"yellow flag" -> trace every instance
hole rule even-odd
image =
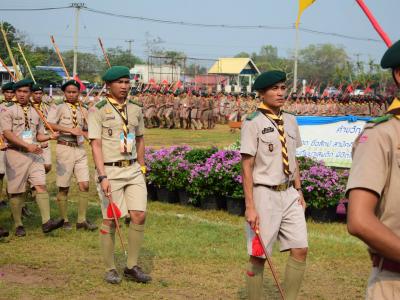
[[[297,29],[300,21],[301,16],[305,9],[306,9],[316,1],[317,0],[299,0],[299,9],[298,16],[296,22],[296,27]]]

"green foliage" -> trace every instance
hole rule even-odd
[[[62,77],[60,76],[55,72],[51,70],[40,70],[34,69],[32,71],[35,78],[36,82],[44,86],[54,85],[63,83],[62,82]]]
[[[210,147],[212,148],[198,149],[200,148],[193,149],[188,152],[185,154],[185,158],[188,162],[193,164],[195,163],[199,163],[204,161],[219,150],[218,149],[217,147]]]

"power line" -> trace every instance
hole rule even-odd
[[[85,6],[81,9],[92,13],[115,17],[141,21],[165,24],[196,27],[209,28],[236,29],[245,30],[243,29],[252,30],[250,29],[257,30],[295,30],[294,25],[286,26],[257,25],[245,25],[223,24],[215,24],[199,23],[180,21],[169,20],[163,19],[151,18],[139,16],[133,16],[114,13],[90,8]],[[299,30],[306,33],[331,36],[342,38],[345,39],[362,41],[373,42],[381,42],[380,40],[371,38],[352,36],[339,33],[319,31],[317,30],[306,28],[299,28]],[[0,9],[0,11],[37,11],[56,10],[70,8],[74,8],[71,4],[70,6],[61,7],[39,8],[18,8]]]

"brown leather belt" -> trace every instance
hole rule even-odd
[[[263,186],[274,191],[285,191],[292,186],[293,186],[294,182],[295,181],[290,181],[277,185],[272,186],[268,185],[260,184],[255,184],[255,186]]]
[[[378,267],[378,268],[392,272],[400,273],[400,263],[388,259],[376,254],[372,254],[371,257],[373,265],[373,267]]]
[[[9,149],[25,153],[29,152],[25,149],[25,148],[9,144],[7,148],[8,149]]]
[[[58,144],[67,146],[72,147],[78,147],[78,144],[75,142],[71,142],[62,140],[58,140],[57,143]]]
[[[107,166],[124,167],[128,167],[134,164],[137,160],[135,159],[131,160],[123,160],[115,162],[105,162],[104,165]]]

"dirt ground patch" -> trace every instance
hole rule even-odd
[[[39,268],[29,267],[24,265],[8,264],[0,267],[0,281],[10,284],[46,287],[61,287],[67,285],[67,279],[55,274],[48,269],[44,268]]]

